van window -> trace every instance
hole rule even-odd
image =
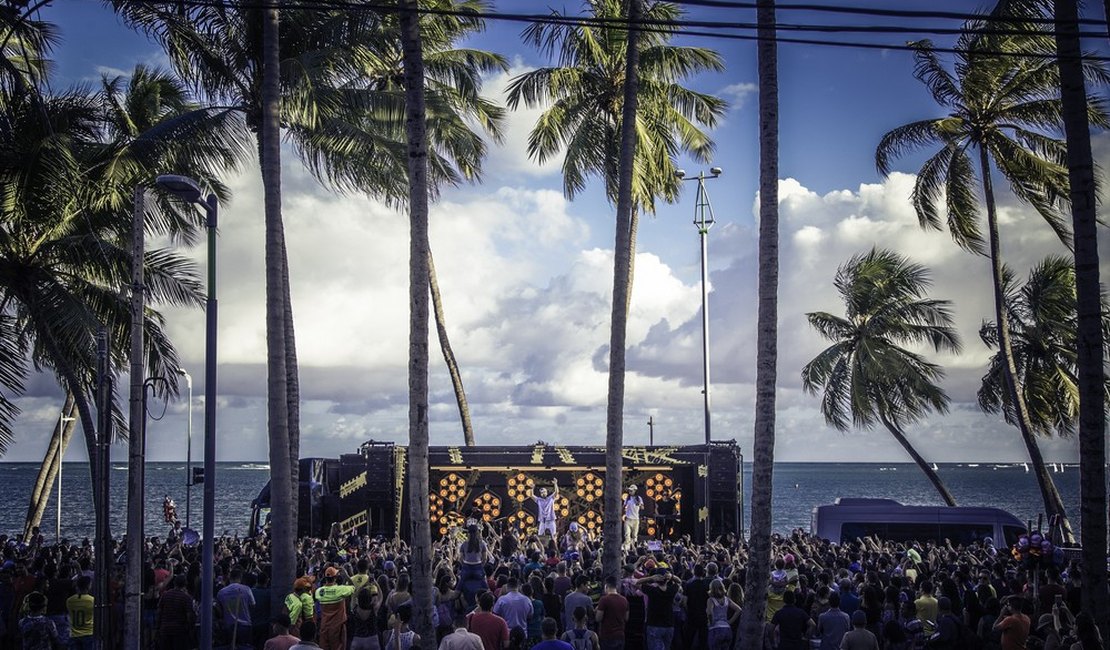
[[[1003,535],[1007,546],[1012,546],[1016,544],[1020,536],[1025,533],[1025,529],[1020,527],[1005,525],[1003,527]]]
[[[988,523],[954,524],[915,523],[844,522],[841,529],[841,541],[849,541],[868,536],[874,536],[887,541],[898,542],[917,541],[921,542],[932,541],[940,544],[947,538],[955,545],[967,545],[973,542],[980,541],[987,537],[993,537],[993,525]]]

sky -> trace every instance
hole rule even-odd
[[[787,461],[909,461],[885,430],[837,432],[822,421],[818,398],[801,390],[800,369],[826,345],[805,321],[807,311],[844,312],[831,282],[839,264],[874,247],[888,247],[931,269],[934,298],[951,300],[964,349],[960,355],[927,355],[944,366],[952,410],[907,427],[908,436],[928,461],[1025,461],[1017,430],[978,409],[975,393],[991,352],[978,339],[981,322],[993,319],[988,260],[959,250],[947,233],[921,230],[908,200],[921,158],[900,159],[887,179],[874,170],[874,148],[886,130],[942,113],[913,74],[913,58],[906,51],[784,44],[779,47],[780,126],[780,281],[776,459]],[[481,183],[446,190],[431,208],[430,235],[452,343],[467,391],[477,442],[481,444],[598,444],[605,436],[614,211],[595,182],[571,202],[564,197],[558,161],[539,166],[527,156],[526,139],[539,110],[509,112],[502,145],[491,145]],[[408,242],[407,215],[364,196],[339,196],[312,179],[287,147],[283,162],[283,198],[302,393],[302,455],[330,457],[354,451],[367,439],[403,443],[407,440]],[[690,79],[691,87],[727,98],[731,108],[711,134],[718,148],[710,166],[682,160],[688,175],[719,165],[722,176],[706,183],[717,221],[708,236],[712,428],[715,439],[734,439],[748,452],[754,424],[758,146],[755,45],[753,41],[684,37],[678,43],[718,49],[727,69]],[[626,444],[648,444],[650,417],[656,444],[697,444],[703,440],[700,250],[694,215],[694,184],[688,182],[679,201],[641,219],[629,324],[624,433]],[[226,178],[234,196],[222,207],[218,249],[219,342],[217,408],[219,460],[266,459],[265,355],[262,193],[256,160]],[[137,64],[167,65],[158,45],[127,29],[98,0],[55,0],[41,15],[59,25],[55,86],[97,82],[102,74],[125,74]],[[999,197],[1003,257],[1021,278],[1045,255],[1067,252],[1040,218],[1005,194]],[[53,376],[39,376],[21,400],[16,442],[4,460],[40,460],[63,399]],[[200,457],[204,404],[204,316],[200,311],[166,310],[168,329],[193,380],[194,459]],[[519,38],[523,25],[497,22],[467,44],[504,54],[512,69],[486,78],[483,93],[499,103],[511,77],[549,63]],[[167,404],[152,403],[147,447],[150,460],[184,459],[189,400],[184,396]],[[431,444],[462,444],[462,434],[450,381],[432,334]],[[779,22],[894,25],[898,20],[782,10]],[[578,11],[579,3],[493,0],[494,9],[507,12]],[[1045,459],[1073,463],[1079,455],[1074,440],[1043,440]],[[689,18],[755,22],[754,11],[690,8]],[[912,0],[898,7],[967,12],[983,8],[977,2]],[[891,34],[842,38],[896,45],[925,35]],[[1110,137],[1094,136],[1095,158],[1107,167]],[[955,20],[915,20],[911,25],[956,28]],[[76,443],[66,460],[83,460],[86,452]],[[884,2],[856,0],[852,6],[889,6]],[[1105,38],[1086,44],[1105,51]],[[188,251],[200,264],[205,250]]]

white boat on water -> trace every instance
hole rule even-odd
[[[1022,463],[1023,469],[1024,467],[1025,472],[1029,472],[1029,468],[1028,463]]]
[[[980,465],[976,463],[971,463],[973,464],[968,464],[967,467],[972,468],[976,468],[980,466]]]
[[[938,471],[939,469],[938,465],[934,462],[932,465],[932,470],[934,471]]]

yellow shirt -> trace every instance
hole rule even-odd
[[[71,596],[65,601],[70,623],[70,638],[92,637],[94,630],[94,597],[88,594]]]
[[[354,588],[356,593],[365,585],[369,582],[369,576],[366,574],[357,574],[350,577],[350,583]]]

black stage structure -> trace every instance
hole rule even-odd
[[[479,516],[496,529],[513,526],[525,534],[537,531],[535,503],[529,497],[532,487],[550,487],[557,477],[561,494],[556,504],[560,534],[571,521],[599,534],[603,515],[602,492],[605,473],[604,447],[551,445],[542,442],[528,446],[437,446],[429,448],[429,500],[433,539],[463,524],[468,516]],[[636,484],[644,502],[640,534],[653,538],[672,538],[687,534],[699,542],[729,533],[743,537],[742,456],[734,440],[705,445],[632,447],[623,448],[624,496],[629,485]],[[337,459],[301,459],[300,464],[300,494],[298,535],[319,537],[353,533],[408,538],[410,527],[407,486],[407,448],[393,443],[368,441],[354,454],[345,454]],[[269,506],[269,483],[252,503],[252,531],[257,531]]]

